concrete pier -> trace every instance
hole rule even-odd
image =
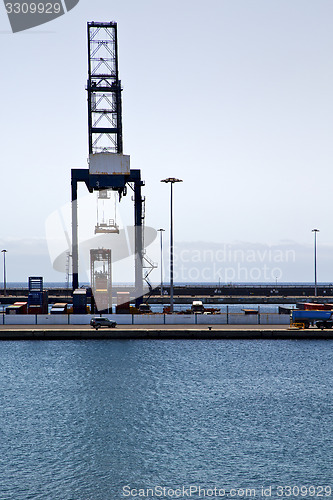
[[[281,340],[333,340],[333,331],[314,328],[303,330],[287,327],[275,326],[254,326],[250,328],[241,328],[237,326],[212,326],[204,327],[200,324],[196,327],[183,325],[161,327],[140,325],[141,327],[124,326],[113,329],[101,329],[97,331],[91,327],[81,326],[51,326],[47,327],[40,325],[39,327],[19,326],[0,327],[0,340],[6,341],[21,340],[115,340],[132,340],[136,339],[147,340],[181,340],[205,339],[214,340],[226,339]]]

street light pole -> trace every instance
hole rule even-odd
[[[315,297],[317,297],[317,232],[319,232],[319,230],[317,229],[313,229],[312,232],[314,232],[314,269],[315,287]]]
[[[173,313],[174,298],[173,293],[173,249],[174,251],[173,244],[173,184],[177,182],[184,182],[180,179],[174,178],[167,178],[160,181],[166,183],[170,183],[171,190],[170,195],[171,193],[170,202],[170,312]]]
[[[7,250],[3,249],[5,250],[2,250],[4,261],[3,267],[4,279],[4,296],[6,296],[6,258],[5,258]]]
[[[158,230],[160,233],[160,249],[161,255],[160,259],[161,273],[161,287],[160,285],[161,293],[161,298],[163,295],[163,232],[165,232],[166,231],[162,228],[158,229]]]

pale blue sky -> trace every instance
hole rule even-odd
[[[4,247],[11,239],[44,238],[46,217],[70,200],[70,168],[87,166],[87,114],[86,99],[87,59],[86,22],[116,20],[118,24],[120,78],[123,84],[123,115],[124,151],[131,156],[131,168],[140,168],[146,183],[146,224],[156,228],[169,226],[169,188],[158,181],[167,176],[178,176],[185,181],[175,187],[175,240],[192,242],[275,244],[288,240],[312,248],[313,236],[311,229],[319,227],[318,239],[323,249],[333,245],[332,209],[333,111],[332,89],[333,85],[333,5],[331,0],[225,0],[191,1],[82,0],[70,13],[48,24],[27,32],[11,34],[4,7],[0,11],[0,43],[2,66],[1,90],[2,106],[0,129],[2,144],[1,184],[3,213],[0,238]],[[128,196],[121,209],[126,222],[132,224],[132,207]],[[333,268],[328,260],[319,279],[333,281]],[[312,270],[310,265],[304,271],[304,281],[312,279]]]

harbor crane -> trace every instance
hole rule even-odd
[[[88,126],[89,148],[89,169],[71,169],[72,233],[72,264],[73,274],[72,283],[73,291],[79,287],[78,242],[78,212],[77,191],[79,182],[84,183],[90,193],[98,191],[102,197],[106,190],[116,191],[120,199],[127,194],[127,185],[134,191],[135,287],[136,307],[142,303],[143,289],[143,221],[144,217],[143,206],[144,199],[141,194],[141,189],[144,183],[141,179],[141,170],[130,169],[130,157],[123,154],[121,83],[118,72],[118,56],[117,23],[113,22],[104,23],[98,22],[89,22],[87,26],[88,36],[88,80],[86,89],[88,94]]]

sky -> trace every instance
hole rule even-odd
[[[166,280],[168,275],[169,186],[159,183],[164,177],[178,177],[184,181],[174,187],[175,240],[180,263],[182,248],[197,249],[197,262],[190,261],[197,270],[188,281],[219,281],[313,281],[313,228],[318,228],[318,281],[333,282],[332,178],[333,134],[333,32],[331,28],[333,5],[331,0],[208,0],[204,3],[197,0],[158,1],[142,0],[80,0],[79,4],[64,16],[39,27],[13,34],[3,5],[0,9],[0,45],[2,65],[1,92],[2,111],[0,121],[1,147],[1,219],[0,246],[7,249],[7,281],[26,281],[29,275],[43,275],[47,281],[64,281],[64,271],[53,270],[49,247],[59,234],[52,235],[52,217],[62,212],[70,200],[70,177],[72,168],[86,168],[88,155],[86,86],[87,74],[86,22],[91,21],[114,21],[118,22],[119,71],[122,82],[124,153],[131,155],[131,168],[141,168],[146,200],[146,226],[155,229],[164,228],[164,266]],[[206,263],[201,251],[222,251],[227,248],[231,250],[221,266],[203,275]],[[129,194],[117,209],[125,228],[133,224],[133,207]],[[114,276],[117,281],[129,280],[131,273],[124,264]],[[146,251],[159,264],[159,238]],[[81,239],[88,223],[82,217],[78,225]],[[81,203],[91,207],[91,218],[95,215],[96,199]],[[269,266],[269,272],[253,272],[263,264]],[[87,190],[82,185],[79,195],[87,201]],[[152,274],[152,281],[159,281],[158,267]],[[245,261],[249,271],[238,273]]]

